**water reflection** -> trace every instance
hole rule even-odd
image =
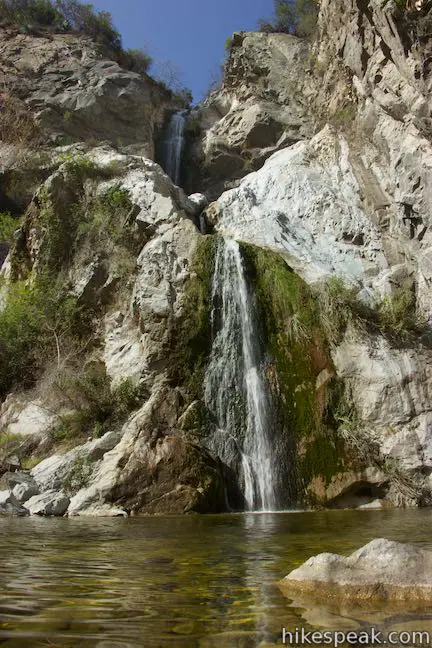
[[[311,604],[307,601],[290,601],[282,596],[275,582],[310,556],[321,551],[349,552],[375,537],[430,543],[432,519],[428,510],[410,511],[342,511],[284,514],[260,514],[101,520],[0,519],[0,644],[9,648],[28,646],[56,646],[112,648],[134,646],[194,648],[232,648],[281,645],[281,629],[303,626],[342,629],[380,623],[384,628],[415,625],[415,629],[432,626],[431,617],[420,610],[397,612],[381,609],[348,609],[344,606]]]

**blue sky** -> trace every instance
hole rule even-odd
[[[181,83],[192,90],[196,102],[207,90],[224,59],[224,44],[227,37],[237,30],[255,30],[258,19],[272,17],[273,0],[92,0],[96,9],[110,11],[113,17],[113,23],[122,35],[124,48],[144,48],[155,60],[155,71],[171,77],[171,66],[178,72]],[[172,66],[164,64],[171,61]]]

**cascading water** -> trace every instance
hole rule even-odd
[[[180,183],[181,175],[181,166],[184,147],[184,136],[186,121],[187,110],[183,110],[173,114],[168,124],[163,146],[164,152],[164,160],[163,167],[176,186]]]
[[[239,245],[235,241],[222,239],[218,244],[216,255],[212,289],[213,309],[212,313],[213,345],[205,381],[205,401],[216,422],[218,428],[208,443],[209,447],[228,466],[236,464],[241,473],[240,478],[244,499],[248,510],[275,510],[277,506],[276,492],[274,476],[276,469],[270,436],[271,428],[270,401],[261,372],[261,356],[258,339],[256,311],[253,296],[248,289]],[[236,456],[241,458],[236,462]]]

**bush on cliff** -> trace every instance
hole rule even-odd
[[[2,298],[5,302],[0,314],[0,397],[5,396],[16,384],[26,382],[25,386],[30,386],[41,370],[50,359],[60,362],[65,348],[73,340],[77,340],[89,333],[91,324],[87,314],[78,305],[75,296],[61,296],[48,276],[40,279],[32,287],[23,282],[13,283]]]
[[[315,30],[317,22],[319,10],[319,6],[317,0],[274,0],[274,20],[271,22],[261,22],[259,26],[261,31],[270,32],[279,32],[291,34],[301,37],[308,37],[312,36]]]
[[[142,73],[147,71],[151,63],[151,58],[144,52],[140,50],[123,50],[120,33],[113,27],[111,14],[107,11],[97,11],[91,3],[82,3],[77,0],[0,0],[0,22],[13,26],[24,32],[31,32],[39,28],[49,28],[55,31],[73,31],[87,35],[97,42],[108,48],[119,64],[138,72]]]

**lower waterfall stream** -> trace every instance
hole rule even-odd
[[[253,295],[247,285],[242,257],[238,242],[221,238],[217,247],[212,288],[212,311],[211,322],[214,339],[210,359],[205,378],[205,401],[216,422],[218,428],[209,443],[210,449],[219,456],[223,463],[232,467],[238,463],[241,472],[239,484],[248,511],[268,511],[277,509],[277,496],[274,477],[276,469],[270,436],[271,427],[270,402],[262,372],[256,309]],[[241,458],[236,462],[236,454]]]

